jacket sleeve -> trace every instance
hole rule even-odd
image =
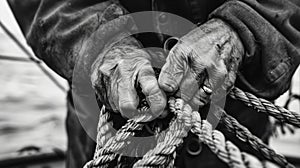
[[[30,0],[22,1],[16,0],[7,0],[20,26],[22,31],[26,38],[27,42],[32,48],[37,57],[41,59],[52,69],[57,73],[69,81],[71,81],[75,64],[79,62],[84,65],[82,72],[89,73],[89,69],[92,63],[102,50],[104,46],[108,41],[124,31],[135,29],[133,21],[130,16],[126,15],[127,11],[115,0]]]
[[[210,17],[215,17],[223,19],[233,27],[237,31],[241,38],[245,48],[246,52],[237,78],[236,85],[261,97],[269,99],[274,99],[276,98],[289,88],[292,76],[299,64],[300,60],[300,3],[296,0],[229,0],[211,13]]]

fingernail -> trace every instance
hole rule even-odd
[[[171,85],[173,84],[165,83],[164,86],[166,88],[162,88],[166,91],[169,92],[173,92],[175,90],[175,86]]]
[[[172,92],[176,91],[177,87],[176,89],[176,85],[177,85],[175,81],[171,79],[166,77],[161,77],[163,78],[159,78],[159,84],[162,89],[167,92]]]
[[[207,86],[204,85],[202,88],[204,92],[208,95],[211,95],[212,94],[212,90]]]

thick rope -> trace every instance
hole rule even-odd
[[[183,105],[183,101],[177,98],[176,102],[180,101],[181,108],[173,108],[172,101],[174,100],[169,101],[170,103],[170,108],[172,112],[176,111],[177,116],[183,115],[185,119],[184,123],[188,127],[193,126],[193,132],[196,133],[201,141],[206,143],[215,154],[217,154],[220,159],[226,163],[231,167],[236,167],[243,168],[254,167],[275,168],[279,167],[271,163],[261,162],[253,156],[245,153],[241,153],[239,149],[235,145],[230,142],[225,142],[224,136],[221,132],[217,131],[212,132],[212,126],[206,121],[202,122],[200,116],[198,112],[192,112],[191,108],[185,104],[186,110],[182,109]],[[174,156],[175,152],[177,146],[181,144],[185,136],[179,136],[175,132],[178,132],[185,126],[181,125],[180,129],[175,127],[173,134],[172,131],[168,132],[166,136],[165,141],[157,145],[154,149],[150,151],[140,160],[133,167],[168,167],[167,164],[170,163],[170,159],[175,159],[170,156]],[[289,163],[288,165],[283,167],[292,167]],[[170,130],[172,129],[173,123],[170,128]]]
[[[234,118],[226,113],[222,108],[214,106],[216,107],[215,112],[220,114],[217,115],[221,116],[220,121],[220,123],[224,125],[226,127],[227,131],[231,132],[236,135],[236,137],[242,141],[247,143],[248,144],[255,150],[261,154],[262,156],[268,160],[273,162],[281,166],[281,167],[294,168],[294,166],[287,162],[287,161],[283,155],[278,154],[268,146],[262,142],[259,138],[252,134],[247,128],[242,125]]]
[[[97,159],[98,156],[95,154],[99,153],[99,151],[112,136],[111,127],[110,123],[108,122],[109,114],[110,113],[106,112],[105,106],[102,106],[101,110],[100,111],[99,120],[97,128],[97,135],[96,142],[97,142],[94,154],[94,159],[90,161],[85,164],[84,168],[93,167],[94,162],[92,161],[96,159]]]
[[[198,136],[199,140],[207,145],[213,153],[215,153],[218,157],[221,160],[229,165],[229,167],[240,168],[279,168],[278,166],[272,163],[268,162],[263,162],[259,160],[255,157],[249,154],[240,151],[239,148],[229,141],[226,141],[224,136],[220,131],[216,130],[212,130],[212,125],[206,120],[201,120],[199,113],[193,112],[193,117],[196,122],[193,125],[192,132]]]
[[[153,149],[147,152],[142,159],[135,163],[134,167],[173,167],[176,153],[175,152],[176,148],[183,142],[183,138],[187,136],[188,128],[191,127],[192,115],[196,112],[192,112],[191,107],[187,104],[185,105],[182,99],[170,99],[169,103],[170,111],[174,113],[177,118],[172,121],[169,128],[165,133],[161,133],[158,137],[159,144]],[[129,137],[134,136],[134,132],[141,129],[143,125],[141,122],[148,121],[152,116],[145,117],[145,113],[130,120],[117,132],[116,136],[111,137],[109,140],[98,137],[99,149],[95,152],[94,160],[87,163],[85,167],[108,167],[110,162],[114,160],[117,152],[124,148],[129,142]],[[248,129],[239,124],[237,120],[230,116],[221,108],[217,109],[215,114],[220,120],[222,124],[224,124],[228,131],[233,133],[241,140],[248,143],[251,147],[257,151],[265,158],[283,167],[293,168],[294,166],[288,163],[284,157],[276,153],[266,145],[258,138],[250,133]],[[266,166],[263,164],[257,164],[261,162],[250,161],[254,158],[247,154],[237,155],[239,152],[235,155],[230,155],[235,157],[230,159],[228,152],[229,149],[235,149],[231,151],[240,151],[231,143],[225,143],[225,149],[221,148],[217,150],[218,152],[219,158],[234,167],[235,161],[241,165],[243,160],[250,160],[248,164],[259,165]],[[212,143],[214,139],[210,140],[205,140],[205,135],[202,139],[211,149],[216,151],[216,144]],[[215,139],[220,141],[221,138],[216,131],[213,135],[217,135]],[[203,124],[201,129],[205,130]]]
[[[176,114],[176,119],[172,121],[169,128],[164,136],[164,141],[160,143],[153,149],[147,152],[142,159],[136,162],[133,167],[135,168],[150,167],[174,167],[174,162],[176,153],[174,152],[178,146],[183,143],[183,138],[186,137],[191,127],[192,116],[191,115],[192,109],[188,104],[184,104],[184,101],[181,99],[170,99],[169,102],[170,111]]]
[[[285,122],[290,124],[296,127],[300,128],[300,114],[288,110],[282,107],[276,105],[264,99],[256,97],[256,96],[250,93],[246,92],[243,91],[235,87],[234,87],[229,94],[232,98],[239,100],[245,103],[247,106],[252,107],[258,111],[259,112],[263,112],[275,118],[283,123]]]
[[[113,131],[112,127],[112,123],[108,122],[109,117],[109,113],[106,111],[105,106],[102,106],[102,108],[100,112],[98,126],[97,135],[96,142],[97,140],[97,145],[95,151],[94,159],[96,159],[98,156],[95,154],[99,153],[99,150],[104,147],[104,146],[107,142],[113,135],[112,136]]]
[[[142,111],[140,115],[136,116],[128,121],[128,122],[117,131],[116,135],[107,140],[107,139],[103,140],[103,141],[97,142],[100,149],[96,150],[95,154],[94,155],[94,160],[90,161],[84,166],[85,168],[96,167],[109,167],[109,164],[116,159],[117,154],[120,153],[121,150],[128,145],[129,141],[130,138],[134,136],[136,131],[141,130],[144,124],[142,123],[149,121],[153,116],[146,113]],[[101,147],[102,143],[103,142],[104,142],[107,141],[103,147]],[[97,136],[97,139],[101,138]]]

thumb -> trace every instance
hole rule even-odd
[[[177,47],[174,47],[170,52],[169,56],[167,57],[165,65],[162,68],[159,77],[158,81],[160,88],[166,92],[174,93],[174,92],[178,90],[180,84],[183,77],[186,64],[183,58],[181,57],[184,57],[181,52],[177,52]]]

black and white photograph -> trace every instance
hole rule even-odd
[[[300,0],[0,0],[0,168],[300,168]]]

